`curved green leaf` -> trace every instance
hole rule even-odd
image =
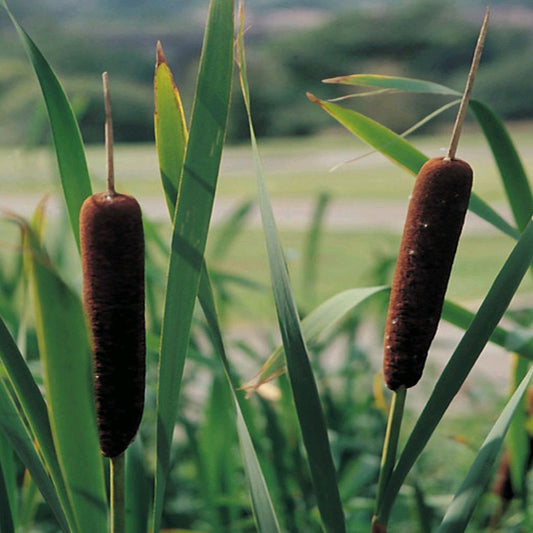
[[[31,38],[10,11],[5,0],[0,1],[10,17],[21,39],[30,59],[38,79],[46,105],[50,122],[61,179],[62,186],[71,225],[75,240],[79,248],[79,212],[84,199],[92,193],[83,144],[78,124],[71,106],[59,81],[46,59]]]
[[[437,94],[461,97],[461,93],[440,84],[423,80],[411,78],[391,76],[367,74],[357,74],[337,77],[321,80],[325,83],[334,83],[348,85],[367,86],[391,90],[397,92],[423,93],[430,94]]]
[[[460,533],[464,531],[491,477],[494,464],[502,446],[506,434],[514,414],[520,403],[533,374],[533,368],[531,368],[509,400],[481,447],[470,469],[448,508],[437,533]]]
[[[307,460],[316,496],[317,504],[325,530],[331,533],[343,533],[346,528],[344,514],[338,488],[336,471],[334,466],[324,417],[316,384],[311,368],[307,349],[303,335],[276,226],[264,178],[250,111],[250,100],[245,58],[241,32],[239,42],[239,53],[238,62],[242,93],[247,113],[258,187],[259,203],[263,225],[276,310],[282,339],[285,350],[289,379],[303,441],[307,454]]]
[[[54,514],[62,530],[67,533],[71,532],[63,507],[58,498],[56,490],[52,482],[48,476],[46,468],[35,449],[31,435],[23,423],[19,412],[8,391],[4,382],[0,379],[0,430],[9,442],[11,446],[30,473],[45,500]]]
[[[359,113],[332,103],[321,100],[308,93],[308,98],[319,105],[334,118],[351,132],[396,164],[402,167],[412,174],[416,176],[421,167],[429,158],[396,133],[375,121]],[[469,208],[473,212],[507,235],[517,238],[518,232],[511,226],[492,208],[474,193],[472,193]]]
[[[183,171],[183,176],[173,222],[173,232],[162,327],[157,402],[157,453],[155,498],[153,519],[154,531],[158,531],[163,505],[163,499],[169,471],[170,451],[179,398],[182,375],[188,346],[194,306],[198,290],[205,246],[215,193],[229,107],[233,60],[234,4],[232,0],[212,0],[206,29]]]
[[[405,478],[427,443],[449,405],[461,387],[507,308],[523,277],[529,268],[533,259],[533,220],[526,228],[496,278],[470,325],[459,343],[438,380],[429,398],[410,435],[386,489],[382,507],[379,511],[382,522],[386,523],[393,503]]]
[[[25,258],[34,298],[37,339],[42,362],[49,418],[56,452],[76,521],[76,532],[86,532],[105,531],[107,527],[107,507],[102,458],[99,451],[92,380],[92,366],[87,328],[80,300],[61,279],[54,270],[45,253],[41,248],[32,230],[28,230],[25,239]]]
[[[0,317],[0,357],[12,389],[21,408],[34,438],[38,444],[40,452],[56,488],[58,497],[62,504],[66,514],[72,519],[72,511],[59,465],[53,440],[47,408],[42,395],[24,359],[3,320]]]
[[[311,346],[323,333],[341,320],[346,314],[376,295],[386,292],[390,288],[383,286],[378,287],[358,288],[346,290],[332,297],[321,304],[308,314],[301,322],[302,333],[307,345]],[[275,379],[286,371],[286,363],[284,346],[280,346],[271,354],[258,373],[241,387],[249,394],[253,393],[263,384]]]

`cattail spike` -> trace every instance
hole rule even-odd
[[[107,189],[107,194],[111,197],[115,195],[114,172],[114,150],[113,127],[111,102],[108,78],[108,73],[104,72],[102,75],[105,111],[105,139],[106,161]]]
[[[483,49],[487,31],[491,8],[487,7],[484,18],[478,38],[464,92],[460,103],[458,113],[453,128],[449,147],[446,158],[451,160],[455,158],[463,123],[465,118],[469,102],[480,61]]]

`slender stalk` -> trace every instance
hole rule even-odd
[[[122,454],[110,459],[110,480],[111,512],[111,533],[125,533],[126,529],[125,520],[126,515],[125,508],[125,451]]]
[[[451,139],[447,155],[447,159],[451,160],[455,158],[462,127],[467,110],[470,97],[473,87],[481,56],[487,31],[488,22],[491,9],[487,8],[475,49],[468,77],[452,132]]]
[[[107,71],[102,74],[105,111],[105,139],[106,161],[107,185],[107,196],[113,196],[116,194],[114,184],[114,163],[113,150],[114,146],[113,133],[113,128],[111,102]]]
[[[375,513],[372,524],[372,531],[375,532],[385,531],[387,525],[380,521],[380,515],[383,496],[395,464],[401,425],[403,417],[407,389],[402,385],[400,388],[393,392],[383,449],[378,484],[378,490]]]

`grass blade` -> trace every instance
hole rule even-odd
[[[25,239],[25,257],[33,291],[36,319],[36,330],[40,353],[43,364],[44,378],[51,427],[59,462],[76,521],[76,531],[83,532],[105,531],[107,527],[107,509],[102,459],[99,452],[92,382],[92,367],[86,323],[80,300],[57,275],[37,240],[32,230],[28,230]]]
[[[41,454],[55,486],[60,500],[66,513],[72,522],[72,511],[59,465],[53,440],[47,408],[41,393],[24,359],[3,320],[0,317],[0,358],[4,367],[12,389],[22,410],[33,436],[37,443]]]
[[[318,99],[312,95],[308,94],[309,99],[320,106],[341,124],[358,137],[396,164],[416,176],[421,167],[429,158],[396,133],[375,121],[359,113],[341,106]],[[507,235],[517,238],[519,234],[496,211],[474,193],[472,193],[469,208],[473,212]]]
[[[514,414],[520,403],[533,374],[533,368],[531,368],[513,394],[485,440],[471,467],[448,509],[437,531],[439,533],[461,533],[466,529],[475,507],[482,495],[491,477],[494,464],[502,446],[506,434]]]
[[[332,327],[337,323],[349,312],[354,310],[371,298],[390,289],[384,286],[350,289],[334,296],[322,303],[304,318],[301,325],[302,333],[307,345],[311,346],[324,332]],[[256,391],[262,384],[269,382],[283,374],[286,370],[285,352],[284,347],[280,346],[273,352],[257,374],[241,387],[250,394]]]
[[[199,293],[204,313],[214,339],[214,344],[221,359],[235,409],[237,432],[252,503],[252,507],[258,531],[262,533],[275,533],[280,531],[278,520],[272,504],[271,497],[244,418],[234,386],[221,332],[218,321],[213,292],[207,270],[202,275]]]
[[[470,105],[481,127],[491,149],[500,173],[510,206],[517,226],[521,232],[528,223],[533,213],[533,197],[527,176],[519,155],[509,134],[503,123],[488,106],[478,101],[472,101]]]
[[[157,412],[157,458],[154,512],[154,531],[158,531],[163,505],[163,500],[169,468],[170,448],[178,405],[181,380],[188,344],[195,300],[197,295],[205,245],[214,198],[228,113],[233,61],[233,0],[213,0],[211,3],[204,42],[183,173],[174,219],[161,340]]]
[[[319,511],[326,531],[338,533],[345,531],[345,520],[339,493],[336,473],[332,458],[325,421],[318,392],[310,364],[307,349],[301,329],[295,302],[292,294],[287,270],[264,180],[251,116],[242,31],[243,19],[241,10],[241,26],[239,34],[239,69],[242,92],[247,112],[258,185],[259,202],[265,237],[274,296],[279,325],[286,354],[288,372],[299,422],[315,492]]]
[[[453,96],[461,96],[461,93],[440,84],[423,80],[411,78],[391,76],[367,74],[359,74],[336,77],[323,80],[324,83],[333,83],[347,85],[366,86],[385,89],[396,92],[422,93],[429,94],[437,94]]]
[[[429,440],[447,408],[463,383],[503,315],[533,259],[533,220],[527,227],[499,273],[470,325],[458,345],[436,384],[432,393],[410,435],[387,487],[380,512],[381,521],[386,523],[393,503],[406,476]]]
[[[72,531],[68,522],[61,503],[59,502],[55,488],[48,475],[45,467],[41,459],[35,450],[32,438],[30,434],[22,422],[22,418],[7,390],[4,382],[0,380],[0,430],[9,442],[12,448],[18,455],[20,459],[30,473],[45,500],[54,514],[62,530],[67,533]]]
[[[46,105],[53,137],[62,186],[71,225],[75,240],[79,247],[79,211],[85,198],[91,194],[91,188],[83,144],[78,124],[71,106],[59,81],[46,59],[31,38],[10,11],[5,0],[0,1],[10,17],[21,39],[32,64],[38,79]]]

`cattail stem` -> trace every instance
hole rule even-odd
[[[453,160],[455,157],[463,124],[466,114],[470,97],[473,87],[484,45],[490,13],[490,9],[487,8],[475,49],[468,77],[452,132],[450,143],[446,159]]]
[[[107,187],[107,196],[114,196],[116,193],[114,183],[114,158],[113,151],[114,147],[113,130],[112,114],[110,93],[107,72],[102,73],[105,111],[105,139],[106,161]]]
[[[393,392],[384,442],[378,484],[378,492],[376,502],[375,515],[373,521],[373,528],[377,531],[384,530],[386,524],[380,521],[381,505],[384,493],[395,464],[401,426],[403,415],[407,390],[403,385]]]
[[[125,451],[119,455],[110,459],[110,478],[111,520],[111,533],[125,533],[126,529],[125,519],[126,515],[125,508]]]

